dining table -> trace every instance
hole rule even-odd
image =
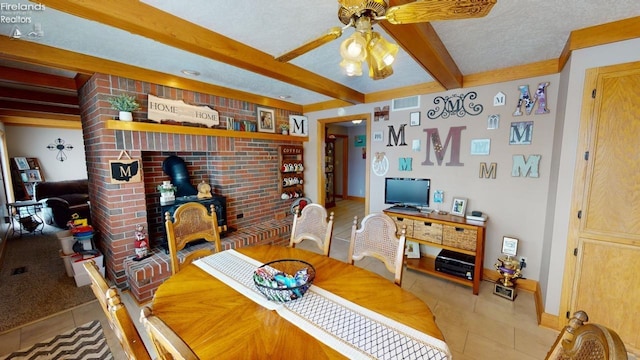
[[[161,319],[181,338],[187,343],[200,359],[301,359],[374,358],[378,356],[361,353],[359,349],[351,350],[354,335],[345,334],[349,341],[325,334],[318,324],[300,319],[284,306],[312,307],[312,312],[318,312],[323,320],[336,322],[329,327],[340,332],[349,328],[349,323],[365,322],[354,331],[359,333],[355,341],[381,341],[371,346],[378,348],[396,346],[383,340],[373,340],[376,333],[387,331],[398,332],[391,337],[408,338],[410,342],[425,338],[434,343],[433,357],[414,356],[414,349],[399,349],[404,353],[397,355],[379,356],[393,358],[419,358],[450,359],[450,353],[428,305],[413,294],[376,273],[317,253],[285,246],[263,245],[228,250],[208,256],[186,266],[159,286],[152,301],[153,313]],[[261,264],[282,259],[302,260],[312,265],[316,272],[312,287],[300,298],[282,304],[268,300],[247,282],[252,278],[254,270]],[[305,303],[319,296],[327,296],[319,299],[329,305]],[[245,285],[233,280],[236,276],[245,278]],[[341,317],[333,318],[339,312]],[[411,343],[416,348],[422,346]],[[353,308],[356,315],[350,313]]]

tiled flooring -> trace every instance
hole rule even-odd
[[[404,274],[402,287],[424,300],[432,310],[450,348],[456,360],[533,359],[543,359],[557,336],[557,332],[537,326],[533,295],[521,290],[514,302],[492,295],[492,283],[483,282],[478,296],[473,295],[470,288],[455,284],[427,275],[408,270]],[[5,354],[28,346],[95,319],[100,320],[116,359],[125,359],[118,343],[114,336],[98,303],[93,302],[49,318],[0,335],[0,354]],[[335,212],[335,223],[330,256],[345,261],[348,249],[348,242],[354,215],[360,219],[364,216],[363,203],[352,201],[339,201],[337,207],[328,210]],[[357,264],[392,280],[392,276],[378,260],[366,259]],[[138,318],[139,307],[126,291],[122,296],[136,323]],[[301,243],[298,247],[312,249],[314,244],[308,241]]]

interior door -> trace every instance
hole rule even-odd
[[[580,138],[585,153],[579,151],[578,165],[576,169],[573,208],[577,211],[570,224],[571,234],[568,250],[576,258],[573,264],[567,262],[568,270],[574,273],[571,289],[569,309],[571,313],[580,310],[586,311],[591,321],[605,325],[618,333],[627,346],[640,348],[640,275],[640,93],[640,62],[589,70],[587,77],[587,93],[595,89],[593,98],[584,99],[591,109],[583,109]]]

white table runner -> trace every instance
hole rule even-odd
[[[253,280],[253,272],[261,263],[234,250],[229,250],[194,261],[200,268],[267,309],[276,310],[278,314],[322,342],[351,359],[427,359],[442,360],[451,358],[450,352],[446,343],[389,318],[358,305],[316,286],[312,285],[303,298],[285,303],[276,303],[268,300],[255,287]]]

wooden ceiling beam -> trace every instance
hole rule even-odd
[[[0,100],[0,109],[11,110],[20,110],[53,114],[59,114],[80,115],[80,111],[79,108],[75,108],[38,104],[13,101]]]
[[[378,24],[419,64],[445,89],[455,89],[463,87],[463,75],[455,62],[430,23],[421,23],[396,25],[383,21]],[[395,6],[405,4],[414,1],[404,0],[389,0],[389,6]]]
[[[14,110],[0,109],[0,120],[5,123],[18,124],[28,123],[30,124],[35,120],[28,120],[31,119],[38,119],[38,121],[45,119],[66,122],[64,123],[76,122],[78,128],[81,128],[81,119],[79,115],[63,114],[56,114],[46,113],[24,110]]]
[[[35,86],[74,92],[77,90],[74,79],[55,75],[41,73],[33,71],[9,67],[0,66],[0,80],[20,84],[26,84]],[[8,56],[4,50],[0,52],[0,58],[16,60],[14,57]],[[12,42],[11,46],[18,43],[16,42]]]
[[[66,95],[42,92],[34,90],[26,90],[0,86],[0,98],[11,99],[24,102],[35,102],[49,104],[59,104],[66,105],[70,107],[78,107],[79,105],[77,95]]]
[[[182,19],[139,1],[121,0],[104,1],[100,0],[44,0],[40,2],[48,7],[86,19],[124,30],[194,54],[202,56],[322,94],[353,103],[364,103],[364,94],[343,85],[291,64],[278,62],[271,55],[258,50]]]
[[[33,42],[15,41],[0,35],[0,52],[7,54],[16,61],[20,61],[83,73],[102,73],[171,87],[179,89],[195,91],[249,102],[261,105],[297,112],[303,111],[301,105],[249,93],[180,77],[126,64],[69,51]]]

